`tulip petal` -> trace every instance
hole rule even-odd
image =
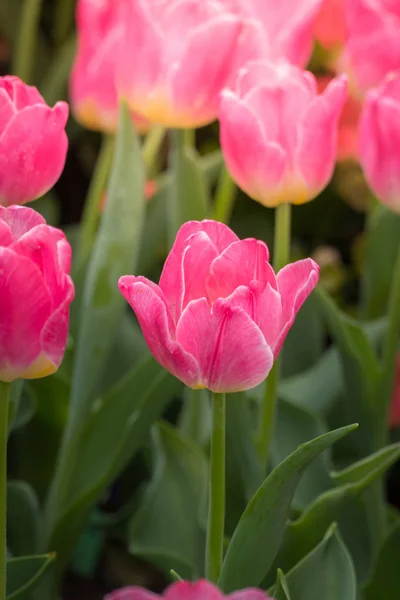
[[[165,262],[163,270],[160,279],[159,285],[166,299],[168,307],[175,322],[177,313],[183,294],[183,288],[184,284],[182,267],[183,263],[183,256],[186,248],[189,244],[190,237],[200,232],[205,232],[220,254],[230,243],[238,240],[237,236],[225,225],[214,221],[205,220],[201,222],[193,221],[185,223],[179,230],[173,246]]]
[[[48,359],[53,363],[57,369],[60,365],[63,358],[68,338],[69,318],[69,307],[74,297],[74,286],[70,277],[64,275],[64,287],[62,295],[63,298],[56,310],[53,310],[49,318],[45,324],[42,331],[41,340],[42,350]]]
[[[208,295],[212,303],[219,297],[224,298],[228,296],[238,287],[243,285],[247,286],[254,280],[261,282],[265,285],[268,281],[276,289],[276,284],[275,275],[269,261],[269,252],[265,243],[254,239],[245,239],[233,243],[224,250],[224,252],[213,261],[210,268],[210,273],[207,282]]]
[[[68,142],[64,129],[68,114],[68,104],[61,102],[51,109],[44,105],[37,105],[31,106],[16,114],[10,122],[0,139],[0,200],[9,204],[16,204],[33,200],[48,191],[58,179],[63,169],[66,157]]]
[[[282,308],[281,332],[274,348],[275,357],[278,354],[288,331],[293,323],[297,313],[311,292],[317,284],[319,277],[319,266],[312,259],[308,258],[288,265],[281,269],[277,275],[278,289],[281,296]]]
[[[11,100],[9,95],[4,88],[0,87],[0,135],[4,130],[7,125],[14,115],[16,111],[14,106]]]
[[[213,305],[212,314],[205,298],[191,301],[183,312],[177,326],[176,338],[185,350],[197,358],[204,385],[215,392],[234,392],[252,388],[262,382],[266,377],[273,364],[273,354],[266,342],[262,333],[255,323],[243,309],[231,305],[229,300],[219,300]]]
[[[8,248],[0,248],[0,271],[6,275],[0,278],[0,381],[12,381],[23,374],[42,353],[41,340],[41,335],[43,328],[51,313],[51,301],[47,287],[39,270],[29,259],[18,255]]]
[[[21,206],[11,206],[7,208],[0,206],[0,219],[7,223],[11,230],[14,240],[17,240],[24,235],[30,230],[35,227],[46,223],[45,219],[37,212],[27,207]]]
[[[286,163],[286,155],[282,148],[275,142],[270,142],[266,139],[261,122],[252,110],[234,94],[225,90],[221,95],[219,110],[221,147],[229,170],[237,183],[249,196],[268,206],[268,195],[275,192],[280,187],[285,173]]]
[[[196,582],[184,581],[179,581],[172,584],[166,590],[163,595],[164,600],[223,600],[224,597],[221,591],[213,584],[205,580],[194,581]]]
[[[160,600],[160,596],[138,586],[130,586],[115,591],[105,596],[103,600]]]
[[[119,289],[134,311],[138,320],[144,336],[152,354],[161,365],[183,382],[190,387],[197,387],[201,382],[199,368],[195,358],[173,339],[172,320],[168,313],[166,302],[160,289],[156,290],[155,284],[146,280],[129,277],[122,277],[119,281]]]
[[[218,256],[217,251],[213,243],[205,232],[199,232],[191,237],[188,245],[185,249],[182,259],[183,286],[181,303],[177,308],[176,319],[178,320],[182,311],[190,301],[203,297],[207,297],[207,288],[206,283],[212,261]]]
[[[3,220],[2,220],[0,216],[0,247],[5,247],[9,246],[14,242],[14,238],[11,229],[7,223]]]
[[[274,600],[266,594],[263,590],[255,588],[247,588],[245,589],[236,591],[226,596],[226,600]]]
[[[300,127],[298,146],[296,151],[298,168],[303,178],[315,197],[328,182],[332,175],[335,163],[337,147],[338,123],[347,95],[347,81],[344,75],[333,80],[322,94],[314,99],[310,104],[302,120]]]

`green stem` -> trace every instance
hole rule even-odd
[[[266,465],[275,422],[275,417],[278,394],[278,389],[280,365],[279,357],[275,362],[266,381],[265,394],[262,405],[259,429],[257,439],[257,447],[262,464]],[[273,264],[276,273],[288,263],[290,258],[291,215],[291,203],[280,204],[276,209],[275,216],[274,249]]]
[[[225,165],[223,165],[221,169],[216,192],[214,214],[214,220],[224,223],[229,223],[235,200],[237,191],[237,187]]]
[[[6,563],[7,553],[6,534],[7,512],[6,508],[7,494],[7,451],[8,429],[8,418],[11,384],[3,382],[0,382],[0,474],[0,600],[6,600]]]
[[[184,142],[187,147],[195,147],[196,143],[196,130],[194,129],[190,129],[190,128],[184,130]]]
[[[73,26],[74,12],[76,0],[59,0],[56,6],[54,18],[54,37],[57,43],[60,44],[64,42]]]
[[[398,351],[398,347],[400,327],[400,247],[397,253],[389,301],[388,316],[388,323],[385,336],[383,341],[382,358],[382,377],[377,394],[376,410],[379,411],[380,420],[379,418],[378,448],[383,447],[387,440],[387,421],[391,403],[393,388],[396,372],[396,362]]]
[[[222,565],[224,536],[225,510],[225,424],[226,420],[225,403],[225,394],[212,393],[212,430],[209,485],[209,499],[207,533],[206,546],[206,576],[209,581],[218,582]]]
[[[115,144],[113,136],[104,136],[102,144],[93,175],[87,197],[82,218],[79,253],[78,268],[83,266],[90,255],[91,250],[96,236],[96,232],[100,216],[100,207],[102,196],[105,190],[112,165]]]
[[[36,45],[42,5],[42,0],[24,0],[21,12],[20,21],[13,64],[13,73],[22,79],[26,83],[32,83],[32,69],[36,56]]]
[[[146,137],[142,147],[142,154],[146,169],[147,174],[148,178],[153,176],[154,167],[156,160],[160,147],[165,135],[165,128],[160,125],[155,125],[149,132]]]

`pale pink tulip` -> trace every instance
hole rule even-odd
[[[71,260],[71,248],[62,231],[46,225],[44,218],[30,208],[17,206],[6,208],[0,206],[0,381],[10,382],[18,378],[32,379],[46,376],[55,372],[62,361],[68,335],[69,306],[74,296],[74,286],[69,275]]]
[[[387,74],[400,68],[400,2],[396,0],[346,0],[345,5],[346,10],[347,40],[343,56],[339,64],[339,68],[348,72],[352,85],[359,95],[363,95],[367,90],[380,84]]]
[[[162,595],[155,594],[143,588],[134,586],[123,588],[105,596],[104,600],[203,600],[273,600],[267,593],[262,590],[255,588],[248,588],[237,591],[225,596],[215,585],[205,580],[199,580],[195,582],[183,581],[179,581],[172,584],[166,589]]]
[[[393,211],[400,213],[400,78],[400,71],[395,74],[389,75],[379,88],[371,90],[367,94],[360,119],[359,134],[359,157],[368,183],[377,197]]]
[[[332,176],[336,155],[338,122],[346,99],[346,81],[344,76],[334,79],[322,94],[318,95],[315,78],[311,73],[285,63],[252,62],[239,73],[235,91],[223,90],[219,110],[221,145],[228,169],[239,186],[252,198],[269,207],[274,207],[282,203],[302,204],[313,199],[327,184]]]
[[[0,205],[23,204],[36,199],[48,191],[57,181],[64,167],[68,145],[65,127],[68,116],[68,105],[64,102],[57,102],[54,108],[50,108],[35,88],[27,85],[15,76],[0,77]]]
[[[269,58],[273,60],[284,59],[295,65],[305,67],[312,53],[315,23],[323,0],[224,0],[244,14],[254,17],[261,25],[268,43],[269,51]]]
[[[117,87],[132,109],[153,122],[175,128],[197,127],[207,124],[216,118],[218,94],[240,66],[249,59],[263,55],[267,42],[261,26],[255,19],[248,19],[228,7],[226,0],[122,0],[124,28],[117,71]]]
[[[78,0],[76,17],[77,23],[78,43],[77,52],[70,79],[70,91],[72,108],[74,115],[79,122],[87,128],[107,132],[113,132],[117,129],[118,117],[118,98],[115,83],[116,66],[119,52],[119,43],[123,34],[123,23],[120,17],[120,0]],[[149,127],[149,123],[137,115],[131,114],[138,131],[145,132]]]
[[[240,240],[228,227],[218,222],[208,220],[201,222],[188,222],[181,227],[166,262],[158,285],[142,277],[124,276],[119,281],[120,290],[135,312],[150,350],[158,362],[192,389],[208,388],[216,392],[234,392],[254,387],[266,378],[300,307],[317,283],[319,268],[313,260],[307,259],[286,266],[276,276],[268,261],[269,257],[268,249],[264,242],[253,239]]]
[[[344,4],[346,0],[324,0],[316,20],[314,32],[317,40],[326,50],[339,50],[343,45],[346,38],[346,28]]]

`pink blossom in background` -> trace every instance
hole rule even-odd
[[[366,97],[360,119],[359,134],[359,156],[367,182],[378,199],[393,211],[400,213],[400,71],[388,76],[378,88],[370,90]]]
[[[315,77],[311,74],[287,63],[252,62],[240,71],[235,90],[224,90],[221,95],[219,111],[221,148],[229,171],[239,186],[252,198],[269,207],[273,207],[285,202],[301,204],[311,200],[320,193],[330,180],[334,169],[337,147],[337,133],[338,123],[346,98],[346,79],[342,76],[333,80],[322,94],[318,95]]]
[[[265,37],[268,42],[269,52],[268,57],[273,60],[284,59],[293,64],[304,67],[310,59],[313,47],[315,22],[324,0],[224,0],[240,12],[256,19],[262,26]]]
[[[317,17],[314,30],[315,36],[319,43],[327,50],[336,50],[342,47],[346,38],[346,25],[344,9],[344,4],[347,0],[324,0]]]
[[[162,595],[159,595],[137,586],[123,588],[105,596],[104,600],[208,600],[273,600],[267,593],[262,590],[255,588],[248,588],[234,592],[228,595],[224,595],[215,585],[205,580],[199,580],[195,582],[183,581],[179,581],[172,584],[166,589]]]
[[[339,68],[349,74],[351,84],[359,95],[363,95],[367,90],[380,84],[387,74],[400,68],[400,0],[345,0],[344,4],[346,13],[347,39],[343,56],[340,61]]]
[[[215,392],[233,392],[251,388],[262,382],[268,374],[300,307],[317,283],[319,268],[313,260],[308,259],[289,264],[276,275],[269,263],[269,252],[265,243],[254,239],[241,240],[226,226],[218,222],[205,220],[201,222],[191,221],[182,226],[167,259],[158,285],[143,277],[125,276],[119,280],[120,291],[134,310],[149,348],[158,362],[190,388],[208,388]]]
[[[353,96],[349,92],[340,117],[338,125],[337,154],[337,160],[340,161],[350,159],[358,160],[358,125],[362,107],[361,101]],[[317,76],[317,86],[320,94],[324,91],[333,79],[333,76]]]
[[[17,206],[6,208],[0,207],[0,313],[0,381],[10,382],[18,378],[32,379],[46,376],[55,372],[61,363],[67,341],[69,314],[69,306],[74,296],[74,286],[69,276],[71,261],[71,248],[63,233],[58,229],[48,226],[42,216],[30,208]]]
[[[175,0],[171,2],[152,0],[122,0],[122,17],[125,24],[120,49],[117,73],[117,87],[132,109],[151,121],[170,127],[184,128],[202,126],[216,119],[218,94],[225,85],[232,80],[238,68],[248,60],[262,55],[266,51],[267,41],[261,26],[256,20],[243,17],[238,11],[230,10],[227,0]]]
[[[60,176],[64,167],[68,145],[65,127],[69,110],[66,102],[57,102],[53,109],[48,106],[36,88],[27,85],[15,76],[0,77],[0,205],[5,206],[27,203],[45,194],[56,182]]]
[[[77,52],[70,79],[70,94],[73,113],[78,121],[87,128],[107,132],[113,132],[117,129],[118,113],[118,99],[115,84],[115,75],[119,49],[119,43],[123,34],[123,23],[120,17],[120,10],[121,0],[78,0],[76,18],[77,23],[78,43]],[[138,130],[144,133],[149,127],[149,123],[137,115],[133,114],[133,119]]]

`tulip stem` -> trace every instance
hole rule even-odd
[[[257,447],[262,464],[266,466],[275,423],[276,411],[278,396],[278,387],[280,371],[280,359],[277,358],[269,374],[266,382],[265,393],[261,409],[261,413],[259,429],[257,439]],[[275,215],[274,248],[273,263],[275,274],[288,263],[290,259],[291,214],[291,204],[285,203],[280,205],[276,208]]]
[[[11,387],[11,383],[0,382],[0,475],[0,600],[6,600],[6,569],[7,547],[6,533],[7,513],[6,507],[7,499],[7,451],[8,429],[8,418]]]
[[[165,135],[165,128],[160,125],[154,125],[145,138],[142,148],[142,153],[143,159],[146,169],[147,177],[152,177],[154,173],[153,173],[157,156],[160,149],[160,147]]]
[[[98,157],[86,200],[82,218],[79,249],[78,268],[84,266],[90,255],[96,235],[97,228],[100,216],[100,210],[102,197],[105,190],[111,169],[114,153],[115,141],[113,136],[104,136]]]
[[[38,34],[39,25],[42,6],[42,0],[24,0],[19,21],[19,32],[14,55],[13,67],[12,72],[27,83],[32,83],[32,67],[36,58],[36,45]]]
[[[220,575],[223,556],[225,513],[225,425],[226,421],[225,394],[216,393],[212,393],[212,431],[210,465],[209,490],[209,501],[206,546],[206,558],[205,562],[206,576],[208,580],[217,583]]]
[[[223,165],[221,169],[216,191],[214,213],[214,220],[224,223],[229,223],[235,200],[237,191],[237,187],[225,165]]]

